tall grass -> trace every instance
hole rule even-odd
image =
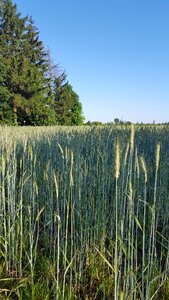
[[[169,293],[169,193],[168,185],[169,181],[169,128],[164,126],[132,126],[81,127],[19,128],[1,127],[0,146],[0,295],[2,299],[82,299],[156,299],[168,297]]]

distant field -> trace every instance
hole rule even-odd
[[[55,299],[113,299],[117,300],[138,299],[169,299],[169,126],[158,125],[132,126],[62,127],[0,127],[0,299],[32,299],[36,300]]]

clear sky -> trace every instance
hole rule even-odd
[[[65,69],[70,83],[79,96],[83,106],[83,111],[87,121],[92,121],[96,120],[104,122],[113,121],[116,117],[125,121],[140,122],[162,122],[169,121],[169,0],[47,0],[13,0],[18,6],[18,10],[24,15],[32,15],[36,25],[40,32],[40,38],[44,43],[45,47],[50,48],[53,60],[55,64],[59,63],[61,68]]]

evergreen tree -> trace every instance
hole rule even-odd
[[[6,119],[7,111],[10,106],[11,112],[12,110],[11,114],[15,115],[15,106],[13,94],[13,90],[15,90],[16,86],[16,76],[15,71],[20,48],[20,43],[17,43],[20,39],[22,33],[25,20],[20,18],[20,15],[16,11],[16,5],[13,5],[10,0],[4,1],[0,0],[0,55],[1,67],[5,72],[5,77],[3,74],[3,82],[0,83],[1,87],[1,91],[5,89],[6,93],[1,93],[1,112],[0,110],[1,118],[1,122]],[[5,64],[5,69],[4,67]]]
[[[10,94],[6,86],[5,85],[6,81],[6,77],[7,71],[5,66],[1,60],[0,62],[0,124],[7,124],[12,125],[14,121],[14,117],[11,106],[10,99]]]
[[[25,124],[28,125],[43,125],[54,124],[56,123],[55,112],[53,108],[53,96],[49,80],[46,76],[48,67],[48,63],[44,49],[43,44],[39,39],[38,33],[31,18],[21,18],[16,9],[16,5],[12,5],[12,1],[8,0],[1,5],[0,28],[0,35],[1,39],[0,48],[3,60],[6,64],[7,74],[6,87],[10,95],[10,101],[13,113],[15,116],[14,123],[21,125]]]
[[[53,73],[48,53],[45,50],[42,42],[39,38],[39,33],[31,17],[22,17],[17,11],[16,4],[12,4],[12,0],[0,0],[0,88],[0,123],[5,123],[17,125],[52,125],[56,124],[65,125],[81,125],[84,119],[82,113],[82,107],[78,95],[74,92],[72,87],[66,80],[66,76],[64,72],[57,76],[53,76]]]
[[[27,100],[22,105],[19,116],[22,124],[25,119],[31,124],[29,125],[48,125],[56,123],[56,119],[55,112],[53,108],[54,101],[52,91],[51,83],[51,79],[48,75],[49,73],[48,69],[49,65],[47,57],[47,54],[44,49],[43,44],[39,39],[39,33],[34,25],[32,18],[28,20],[27,31],[23,43],[23,50],[22,68],[21,66],[22,74],[22,86],[20,86],[20,94],[24,96]]]

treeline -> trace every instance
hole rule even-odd
[[[69,125],[67,126],[83,124],[84,119],[82,111],[82,105],[79,100],[79,96],[75,92],[67,80],[66,71],[59,71],[58,66],[52,64],[49,51],[46,51],[42,42],[39,37],[39,32],[34,23],[33,19],[27,16],[23,17],[18,13],[16,4],[13,4],[11,0],[0,0],[0,124],[17,125]]]
[[[129,121],[118,120],[120,119],[116,118],[113,120],[115,121],[103,123],[99,121],[94,121],[90,122],[92,121],[88,121],[83,125],[94,126],[98,126],[105,125],[103,126],[107,125],[109,126],[112,125],[130,125],[133,123]]]

